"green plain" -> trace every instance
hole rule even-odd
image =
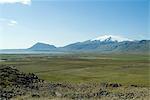
[[[78,54],[2,54],[0,55],[0,59],[8,59],[5,61],[0,61],[0,65],[4,64],[7,65],[11,65],[16,67],[21,71],[29,73],[29,72],[34,73],[44,80],[51,82],[61,82],[82,83],[95,83],[95,82],[99,83],[103,82],[120,83],[126,85],[131,85],[131,84],[143,86],[150,86],[150,60],[149,55],[135,54],[107,54],[82,53]]]

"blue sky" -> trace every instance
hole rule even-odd
[[[63,46],[72,43],[80,41],[84,41],[86,40],[95,38],[100,36],[109,34],[113,35],[117,35],[131,39],[149,39],[149,35],[150,31],[148,25],[149,21],[149,0],[31,0],[33,1],[27,0],[21,0],[24,1],[30,1],[30,3],[24,2],[15,2],[13,3],[7,2],[0,3],[0,49],[21,48],[27,48],[31,46],[37,42],[42,42],[52,44],[58,46]],[[1,0],[4,1],[6,0]]]

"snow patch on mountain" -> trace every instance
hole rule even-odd
[[[101,41],[115,41],[119,42],[126,41],[133,41],[133,40],[119,36],[111,35],[103,35],[105,36],[100,36],[96,38],[91,40],[92,41],[98,40]]]

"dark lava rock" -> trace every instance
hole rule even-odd
[[[134,93],[127,93],[126,96],[126,98],[130,99],[134,98]]]
[[[106,87],[110,87],[114,88],[122,86],[121,84],[117,83],[109,83],[111,84],[106,84]]]
[[[109,95],[109,92],[101,90],[99,92],[92,94],[96,97],[106,96]]]
[[[41,96],[38,94],[32,94],[32,98],[33,97],[39,98]]]
[[[22,72],[21,72],[13,67],[8,66],[4,65],[1,65],[0,68],[0,98],[7,99],[9,99],[15,96],[19,95],[23,95],[28,91],[32,89],[37,90],[39,89],[39,85],[41,81],[36,75],[32,73],[26,74]]]
[[[136,85],[130,85],[133,87],[139,87]]]

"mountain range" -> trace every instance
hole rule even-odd
[[[81,42],[78,42],[64,46],[65,47],[56,47],[53,45],[51,45],[43,43],[37,43],[31,47],[26,50],[37,51],[55,51],[72,52],[92,52],[109,53],[121,52],[126,53],[144,53],[149,52],[150,48],[150,40],[133,40],[117,36],[109,35],[105,35],[103,36],[97,37],[97,38]]]
[[[28,48],[24,49],[1,49],[0,51],[1,55],[3,53],[49,53],[66,52],[88,52],[105,53],[149,53],[150,55],[150,40],[133,40],[126,38],[118,36],[110,35],[103,35],[105,36],[101,36],[94,39],[88,40],[82,42],[78,42],[61,47],[56,47],[56,46],[44,43],[41,43],[39,42]]]

